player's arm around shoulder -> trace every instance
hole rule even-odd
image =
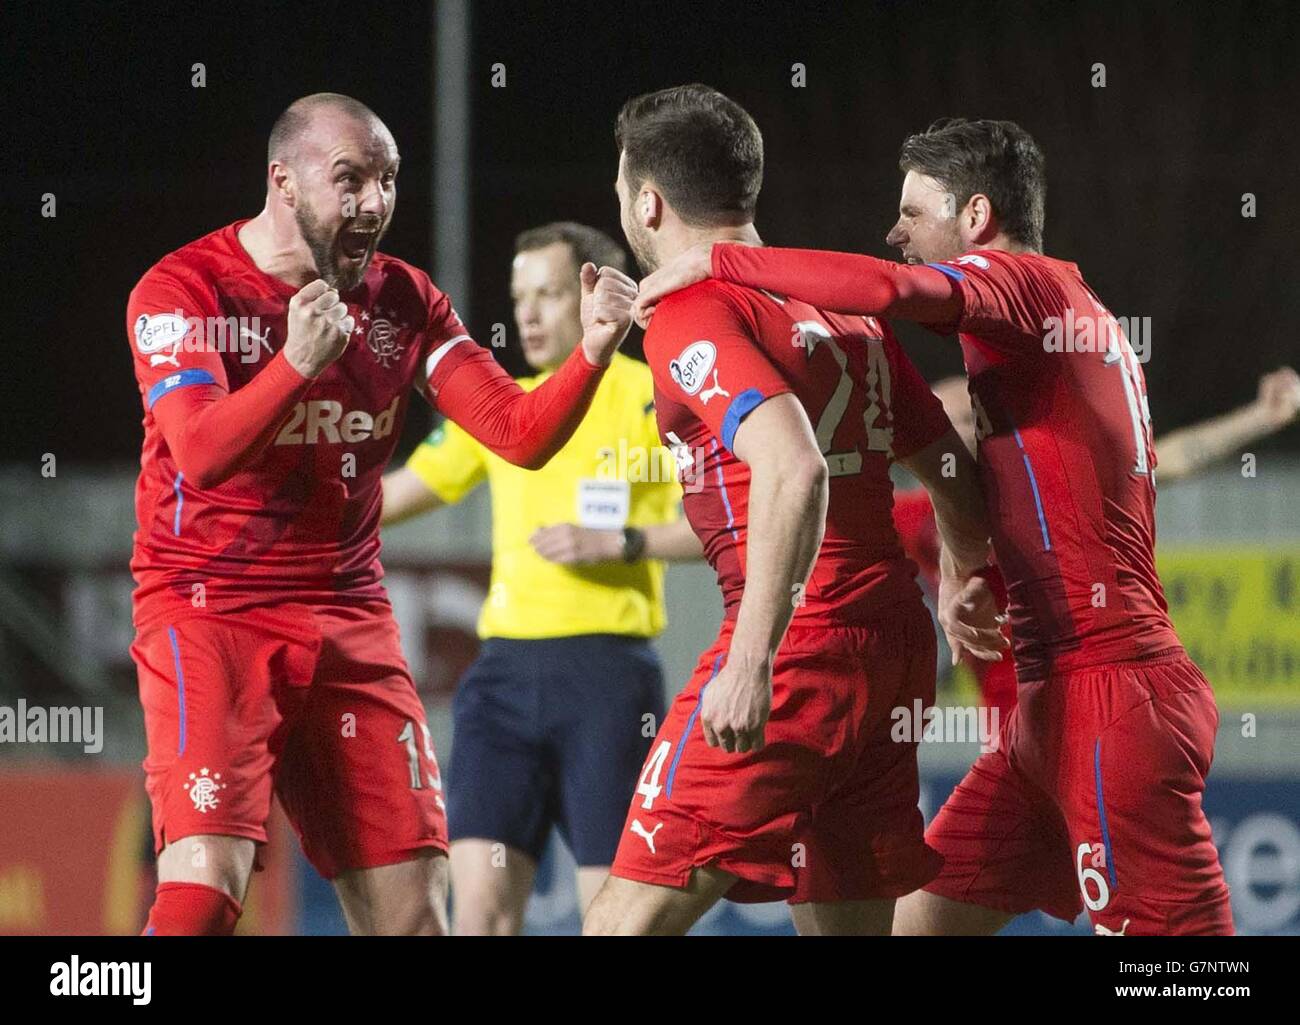
[[[958,331],[979,336],[982,341],[1012,356],[1035,355],[1044,351],[1044,333],[1064,324],[1069,301],[1063,289],[1059,265],[1036,254],[981,248],[952,259],[924,265],[944,274],[952,281],[955,295],[960,297],[959,316],[949,323],[937,326],[945,332]]]

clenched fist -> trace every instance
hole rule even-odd
[[[287,320],[287,338],[284,348],[285,358],[303,377],[314,378],[343,354],[355,325],[354,318],[348,314],[347,305],[341,301],[338,291],[318,278],[306,285],[290,299]]]
[[[1280,430],[1300,415],[1300,377],[1292,367],[1285,366],[1260,377],[1256,404],[1269,427]]]
[[[606,366],[630,329],[632,303],[637,294],[637,285],[629,276],[609,266],[603,266],[598,270],[593,263],[585,263],[580,270],[581,290],[581,320],[583,328],[582,347],[587,358],[593,365]]]

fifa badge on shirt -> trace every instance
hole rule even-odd
[[[593,529],[620,529],[626,524],[630,509],[630,486],[627,481],[584,478],[579,481],[577,499],[577,520],[581,526]]]

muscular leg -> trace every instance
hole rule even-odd
[[[974,904],[960,902],[919,889],[898,901],[893,923],[893,936],[955,935],[970,936],[993,935],[1002,929],[1015,915]]]
[[[205,885],[221,891],[241,903],[245,897],[254,862],[255,846],[252,840],[239,837],[210,835],[194,835],[169,843],[157,857],[158,883],[177,882]]]
[[[454,896],[454,935],[517,935],[522,929],[526,905],[536,875],[537,863],[528,855],[514,847],[486,839],[461,839],[451,843],[451,879]]]
[[[724,896],[738,877],[714,868],[695,868],[687,886],[681,889],[609,876],[592,903],[583,922],[583,935],[683,935],[715,903]]]
[[[875,900],[802,903],[791,905],[791,913],[797,932],[802,936],[857,935],[866,936],[889,936],[896,903],[892,898]]]
[[[425,848],[409,860],[379,867],[346,871],[335,878],[334,883],[350,933],[354,935],[445,935],[448,931],[446,908],[448,884],[448,859],[441,851]]]
[[[157,862],[158,888],[145,930],[145,935],[229,935],[235,929],[253,866],[255,849],[253,841],[245,838],[215,835],[194,835],[169,843],[159,855]]]

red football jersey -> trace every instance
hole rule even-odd
[[[683,476],[685,513],[717,574],[727,619],[737,615],[745,580],[749,468],[730,451],[735,434],[744,417],[769,397],[792,392],[805,408],[830,471],[830,491],[824,538],[801,604],[796,604],[795,623],[832,625],[872,618],[899,602],[919,598],[912,565],[900,547],[891,516],[890,461],[924,448],[951,428],[942,406],[902,351],[888,327],[877,319],[828,314],[793,299],[710,280],[669,296],[659,304],[645,337],[644,350],[655,381],[655,407],[661,437],[674,453]]]
[[[422,272],[397,259],[376,253],[362,283],[344,296],[358,327],[345,353],[313,382],[256,461],[214,487],[199,490],[184,480],[153,413],[154,404],[175,389],[197,386],[232,392],[248,383],[285,343],[288,301],[299,289],[258,269],[237,238],[242,220],[199,239],[166,256],[146,273],[128,299],[127,326],[144,410],[144,444],[136,493],[137,529],[131,566],[136,579],[136,623],[198,606],[220,612],[274,600],[324,602],[381,598],[378,531],[381,474],[397,443],[411,393],[435,363],[442,378],[476,345],[456,346],[469,337],[449,301]]]
[[[942,545],[930,497],[924,487],[914,487],[894,492],[893,519],[905,552],[918,566],[922,586],[930,595],[937,595],[940,572],[940,553]]]
[[[981,476],[994,533],[993,544],[1007,586],[1017,672],[1022,683],[1083,666],[1128,660],[1179,647],[1155,567],[1154,456],[1143,370],[1121,326],[1082,279],[1077,266],[1040,255],[983,250],[929,266],[951,277],[960,291],[964,308],[957,324],[929,325],[942,333],[959,332],[976,420]]]

